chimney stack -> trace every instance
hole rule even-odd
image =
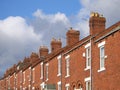
[[[31,56],[30,57],[30,61],[31,63],[35,63],[38,59],[39,61],[39,57],[37,53],[32,52]],[[29,62],[29,58],[27,61]]]
[[[39,53],[40,53],[40,57],[43,57],[47,56],[49,51],[47,47],[45,46],[40,46]]]
[[[68,30],[67,34],[66,32],[67,40],[67,46],[70,46],[78,42],[79,40],[79,38],[80,32],[72,29],[71,27],[70,30]]]
[[[60,39],[56,40],[54,37],[51,42],[51,52],[57,51],[58,50],[62,47],[62,43]]]
[[[90,16],[89,23],[90,31],[90,35],[94,35],[99,33],[103,31],[104,29],[105,31],[105,26],[106,20],[104,16],[103,18],[103,15],[98,14],[100,13],[92,12]]]

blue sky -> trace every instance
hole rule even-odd
[[[69,16],[69,15],[76,14],[77,14],[80,9],[81,5],[80,6],[80,1],[78,0],[46,0],[48,1],[44,0],[1,0],[0,5],[0,11],[2,12],[0,16],[0,19],[3,19],[9,16],[17,16],[28,17],[32,17],[32,13],[38,9],[42,9],[46,14],[60,12],[64,13]]]
[[[89,20],[90,12],[94,11],[104,15],[103,16],[106,18],[106,28],[119,21],[120,21],[120,11],[119,7],[120,3],[120,0],[70,0],[0,0],[0,77],[4,74],[6,70],[19,62],[24,60],[24,57],[30,57],[31,53],[35,52],[39,54],[39,50],[40,46],[46,46],[49,48],[49,52],[51,51],[50,48],[50,44],[51,40],[53,37],[57,39],[61,38],[61,40],[64,47],[66,44],[66,36],[65,36],[67,31],[70,27],[74,27],[72,28],[80,31],[80,39],[85,37],[90,34],[89,33]]]

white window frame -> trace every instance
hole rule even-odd
[[[90,69],[91,65],[91,52],[90,48],[91,50],[90,46],[91,48],[91,43],[87,43],[89,44],[85,45],[86,53],[86,66],[85,70],[86,70]]]
[[[16,86],[18,83],[18,75],[16,73]]]
[[[58,62],[58,72],[57,76],[60,76],[61,74],[61,56],[60,54],[57,58]]]
[[[58,84],[58,90],[61,90],[61,81],[60,81],[56,84]]]
[[[23,84],[25,84],[25,70],[23,73]]]
[[[22,77],[23,79],[22,73],[22,69],[20,72],[20,83],[22,83]]]
[[[65,85],[66,90],[69,90],[70,84],[69,83]]]
[[[27,86],[29,87],[29,90],[31,90],[31,85]]]
[[[48,81],[48,77],[49,69],[49,63],[47,63],[46,66],[46,81]]]
[[[66,65],[66,77],[65,75],[66,78],[70,76],[70,55],[68,55],[65,57]]]
[[[39,85],[41,86],[41,90],[43,90],[45,87],[45,83],[43,82]]]
[[[41,67],[41,75],[40,79],[43,79],[43,63],[42,61],[40,65]]]
[[[29,81],[31,81],[31,75],[32,77],[31,72],[31,67],[29,67],[30,73],[29,77]]]
[[[92,78],[88,77],[86,79],[85,77],[86,86],[86,90],[91,90],[91,79]],[[88,89],[88,86],[90,82],[90,89]]]
[[[32,69],[33,76],[32,79],[33,77],[32,83],[36,82],[35,81],[35,68]]]
[[[105,46],[104,48],[105,44],[105,41],[104,41],[100,43],[99,42],[98,46],[100,50],[100,69],[97,71],[100,72],[105,70]],[[103,57],[102,54],[102,52],[103,53]],[[102,51],[103,48],[103,52]],[[103,65],[102,66],[102,64],[103,64]]]

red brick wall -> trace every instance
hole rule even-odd
[[[119,86],[120,82],[120,59],[119,61],[120,57],[120,40],[119,42],[120,31],[116,33],[112,35],[111,35],[103,40],[101,42],[103,41],[107,42],[105,44],[105,55],[107,55],[107,58],[105,60],[105,66],[106,70],[99,72],[98,72],[100,65],[99,67],[100,63],[99,54],[100,52],[98,46],[98,45],[100,42],[98,42],[95,44],[94,45],[93,50],[94,48],[93,53],[93,63],[92,61],[93,65],[92,63],[93,69],[93,89],[96,90],[119,90],[120,88],[120,84]]]

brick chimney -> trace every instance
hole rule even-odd
[[[43,57],[47,56],[49,51],[47,47],[45,46],[40,46],[39,53],[40,53],[40,57]]]
[[[39,61],[39,57],[37,53],[32,52],[31,56],[30,57],[30,62],[33,63],[35,63],[38,59]]]
[[[66,32],[67,42],[67,46],[70,46],[78,42],[79,40],[79,38],[80,32],[72,29],[71,27],[70,30],[68,30],[67,34]]]
[[[94,35],[99,33],[103,31],[104,29],[105,31],[105,25],[106,21],[105,17],[104,17],[98,13],[94,12],[92,12],[90,16],[89,23],[90,31],[90,35]]]
[[[56,40],[58,39],[53,38],[51,42],[51,52],[53,52],[58,50],[62,47],[62,43],[60,39]]]

